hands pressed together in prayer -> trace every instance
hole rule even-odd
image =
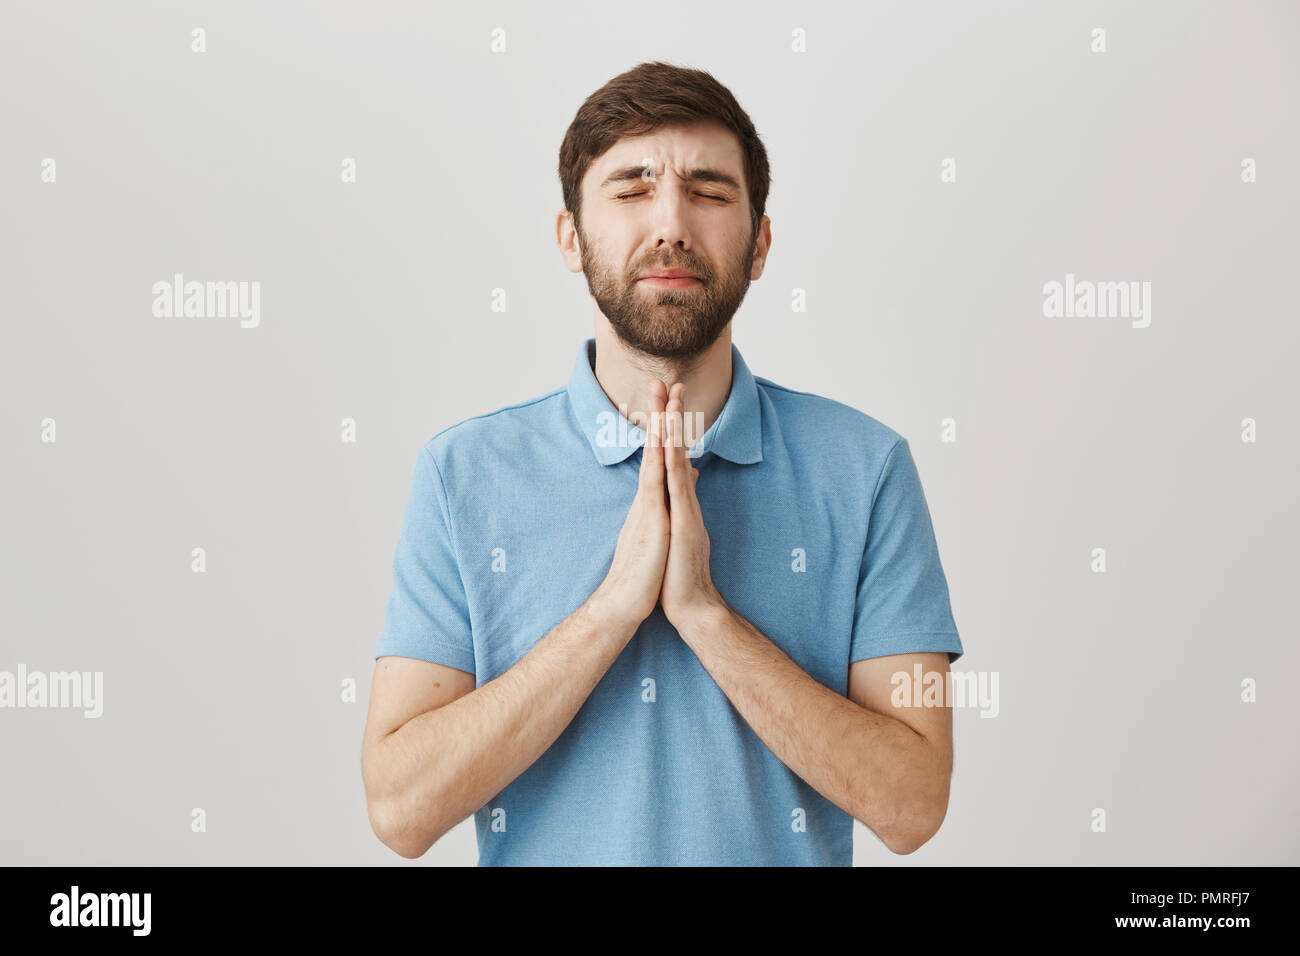
[[[695,487],[700,472],[690,462],[683,426],[683,384],[675,383],[670,390],[657,378],[651,382],[649,423],[644,444],[637,492],[618,539],[610,570],[598,590],[609,613],[635,627],[660,603],[669,622],[681,633],[702,616],[727,607],[713,583],[710,571],[710,545]]]

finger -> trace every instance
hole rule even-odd
[[[679,450],[679,455],[676,461],[678,480],[683,492],[689,494],[693,487],[690,477],[692,466],[690,457],[688,453],[689,448],[685,431],[685,425],[686,417],[684,399],[684,384],[679,383],[678,398],[680,412],[677,423],[677,435]]]
[[[681,444],[681,452],[680,463],[678,467],[678,483],[679,493],[685,501],[690,512],[698,519],[701,511],[696,493],[696,483],[698,479],[699,470],[692,465],[688,452],[687,441],[684,430],[685,414],[681,416],[682,427],[680,432]],[[684,408],[684,383],[677,394]],[[669,482],[672,482],[672,472],[668,471]]]
[[[674,418],[679,404],[676,395],[676,386],[666,390],[667,401],[662,418],[662,427],[661,436],[663,444],[665,499],[671,514],[672,504],[672,497],[674,493],[672,476],[674,472],[677,450],[674,446]]]
[[[699,475],[699,470],[689,464],[689,459],[686,459],[686,463],[683,467],[684,474],[682,495],[690,511],[697,516],[703,514],[699,503],[696,486]]]
[[[662,433],[664,402],[666,391],[664,384],[658,379],[653,379],[650,384],[650,420],[647,424],[645,443],[643,447],[641,469],[639,475],[640,486],[657,491],[662,495],[664,487],[664,465]]]
[[[670,393],[670,397],[666,412],[667,436],[665,451],[665,472],[670,494],[681,495],[686,493],[685,473],[686,465],[685,450],[682,446],[682,418],[681,383],[676,383]]]
[[[665,428],[664,432],[665,444],[665,467],[666,471],[669,475],[675,465],[678,454],[675,441],[677,430],[677,421],[680,411],[679,388],[675,383],[667,393],[667,400],[665,408]]]

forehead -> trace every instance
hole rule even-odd
[[[646,134],[624,137],[592,163],[584,179],[596,189],[612,173],[629,166],[642,167],[649,159],[657,172],[669,167],[680,173],[692,168],[710,167],[729,173],[739,182],[744,182],[743,157],[740,145],[735,135],[723,125],[712,121],[704,121],[693,125],[665,127]]]

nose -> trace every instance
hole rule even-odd
[[[684,251],[690,250],[692,246],[689,218],[689,198],[681,180],[667,170],[656,178],[652,217],[652,234],[653,246],[657,250],[667,247],[677,247]]]

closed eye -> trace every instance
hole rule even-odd
[[[711,199],[725,203],[729,201],[727,197],[711,194],[695,193],[703,198]],[[635,191],[637,192],[626,193],[617,195],[615,198],[620,200],[637,196],[644,195],[647,191]]]

